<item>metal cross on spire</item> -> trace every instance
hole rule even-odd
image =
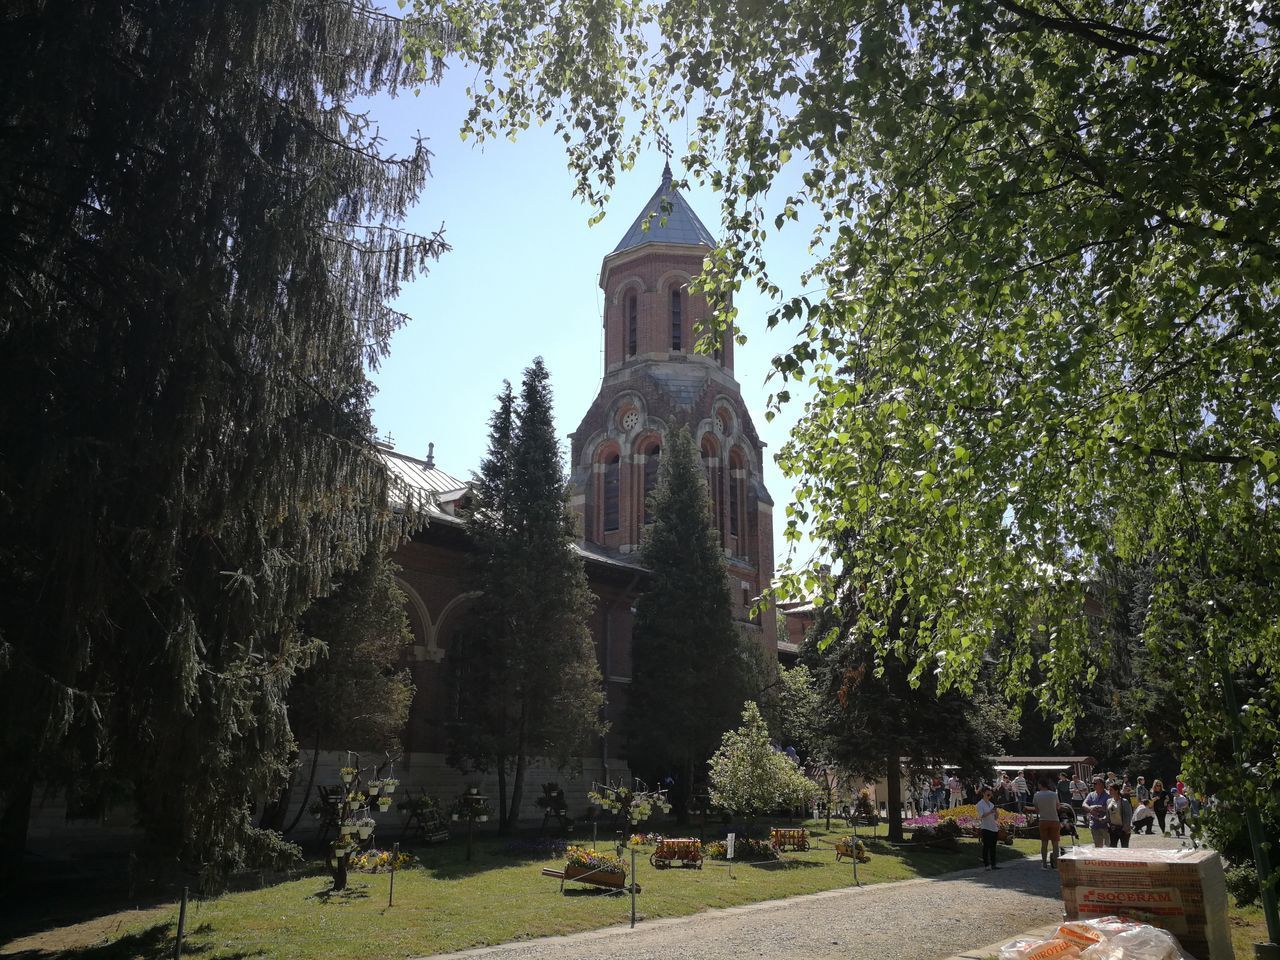
[[[657,130],[657,144],[660,151],[666,159],[663,172],[663,183],[664,187],[669,187],[672,180],[672,174],[669,162],[672,154],[672,149],[670,139],[662,129]]]

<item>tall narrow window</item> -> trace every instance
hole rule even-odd
[[[705,437],[702,444],[702,454],[708,489],[709,501],[714,526],[719,532],[722,528],[721,503],[722,499],[719,480],[720,474],[717,452],[714,442],[710,437]]]
[[[606,462],[602,480],[603,520],[603,530],[607,532],[619,530],[619,455],[613,454]]]
[[[682,351],[682,302],[681,291],[677,288],[673,288],[671,292],[671,347],[673,351]]]
[[[729,483],[729,534],[737,537],[739,530],[740,488],[741,478],[737,471],[732,471]]]
[[[638,326],[638,305],[636,293],[632,292],[626,297],[627,356],[635,356],[637,352]]]
[[[642,514],[644,524],[652,523],[653,517],[651,498],[656,488],[659,468],[660,447],[655,443],[646,453],[643,468],[643,488],[644,500]]]

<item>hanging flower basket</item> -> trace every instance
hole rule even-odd
[[[369,838],[372,834],[376,824],[371,818],[366,818],[358,822],[357,829],[360,839],[364,840]]]
[[[355,768],[345,767],[340,770],[341,778],[345,784],[349,784],[353,781],[357,772]]]
[[[458,821],[460,818],[458,813],[452,813],[450,817],[452,821]]]
[[[345,823],[340,826],[340,833],[342,837],[347,837],[355,835],[357,831],[357,825],[350,823]]]
[[[378,805],[380,812],[385,812],[390,808],[392,801],[389,796],[380,796],[378,799]]]
[[[369,796],[376,796],[378,795],[382,785],[382,781],[378,780],[370,780],[367,786]]]
[[[477,822],[487,822],[489,818],[487,814],[481,814],[476,817]]]
[[[394,778],[388,778],[380,781],[380,786],[382,793],[389,795],[393,794],[400,781]]]

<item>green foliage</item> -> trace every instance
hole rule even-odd
[[[508,764],[514,769],[509,796],[500,797],[500,814],[504,831],[519,809],[527,764],[535,756],[566,763],[604,730],[600,717],[604,697],[594,646],[586,624],[594,605],[581,560],[573,549],[573,522],[567,506],[567,488],[555,433],[548,374],[540,357],[525,372],[518,402],[507,383],[491,422],[489,451],[476,482],[473,508],[466,517],[475,548],[468,576],[471,588],[479,594],[469,631],[449,650],[449,662],[458,691],[460,720],[454,725],[454,762],[463,768],[497,766],[504,776]]]
[[[683,427],[666,435],[656,489],[653,495],[653,522],[646,532],[641,557],[651,572],[648,587],[637,601],[632,644],[632,681],[629,690],[626,724],[632,770],[666,773],[673,765],[681,774],[680,789],[690,788],[696,770],[710,755],[750,694],[756,661],[734,623],[724,560],[711,518],[709,498],[696,444],[687,428]]]
[[[814,753],[819,727],[822,703],[821,696],[814,676],[805,664],[801,663],[789,668],[779,665],[777,669],[778,681],[771,728],[776,729],[781,743],[785,746],[793,746],[802,758],[811,757]]]
[[[1228,892],[1238,907],[1246,907],[1257,903],[1259,898],[1258,876],[1256,867],[1252,862],[1245,860],[1241,864],[1229,866],[1225,872],[1225,881]]]
[[[367,375],[404,318],[390,306],[401,285],[446,248],[441,237],[409,235],[397,226],[427,181],[429,156],[421,144],[399,159],[380,156],[377,134],[353,103],[405,79],[400,24],[358,2],[175,5],[153,1],[68,7],[39,1],[5,7],[0,23],[7,54],[0,59],[0,201],[7,223],[0,235],[0,450],[0,742],[11,767],[0,800],[5,825],[25,831],[24,805],[37,769],[108,769],[128,782],[154,850],[214,879],[264,848],[245,811],[283,781],[294,745],[285,707],[293,676],[320,652],[299,619],[372,554],[393,549],[416,515],[391,511],[387,475],[372,442]]]
[[[1280,61],[1276,22],[1267,7],[1243,2],[979,2],[958,5],[862,0],[835,9],[817,2],[709,5],[679,1],[537,6],[508,1],[448,6],[467,55],[499,80],[478,93],[467,129],[485,137],[548,121],[564,134],[582,195],[601,206],[617,169],[629,165],[648,130],[698,109],[683,165],[723,193],[726,236],[701,284],[720,297],[747,281],[778,297],[762,257],[767,235],[808,213],[817,260],[803,285],[824,295],[784,298],[769,323],[793,323],[797,343],[775,360],[779,404],[801,383],[814,394],[779,462],[797,485],[790,538],[810,529],[821,545],[814,561],[840,571],[826,583],[813,571],[794,571],[783,588],[840,608],[857,634],[945,685],[971,689],[989,655],[1007,691],[1023,691],[1037,672],[1036,699],[1067,736],[1109,652],[1091,640],[1080,609],[1104,558],[1154,559],[1150,607],[1141,632],[1149,656],[1180,664],[1186,767],[1193,780],[1255,812],[1280,810],[1280,562],[1280,418],[1280,326],[1274,322],[1280,283],[1280,130],[1272,81]],[[417,0],[419,14],[440,16],[443,4]],[[908,631],[890,630],[900,603]]]
[[[810,806],[816,795],[816,786],[787,755],[774,749],[770,741],[769,732],[756,704],[748,700],[742,714],[743,726],[725,733],[720,747],[709,762],[710,797],[713,804],[729,812],[748,815],[782,809]]]

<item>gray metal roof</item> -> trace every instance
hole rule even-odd
[[[648,243],[663,243],[715,247],[716,241],[680,193],[672,185],[670,167],[664,167],[662,183],[612,253],[616,253]]]
[[[379,445],[379,452],[392,475],[404,483],[413,491],[428,494],[434,499],[455,499],[448,494],[461,495],[466,489],[466,483],[425,461]]]

